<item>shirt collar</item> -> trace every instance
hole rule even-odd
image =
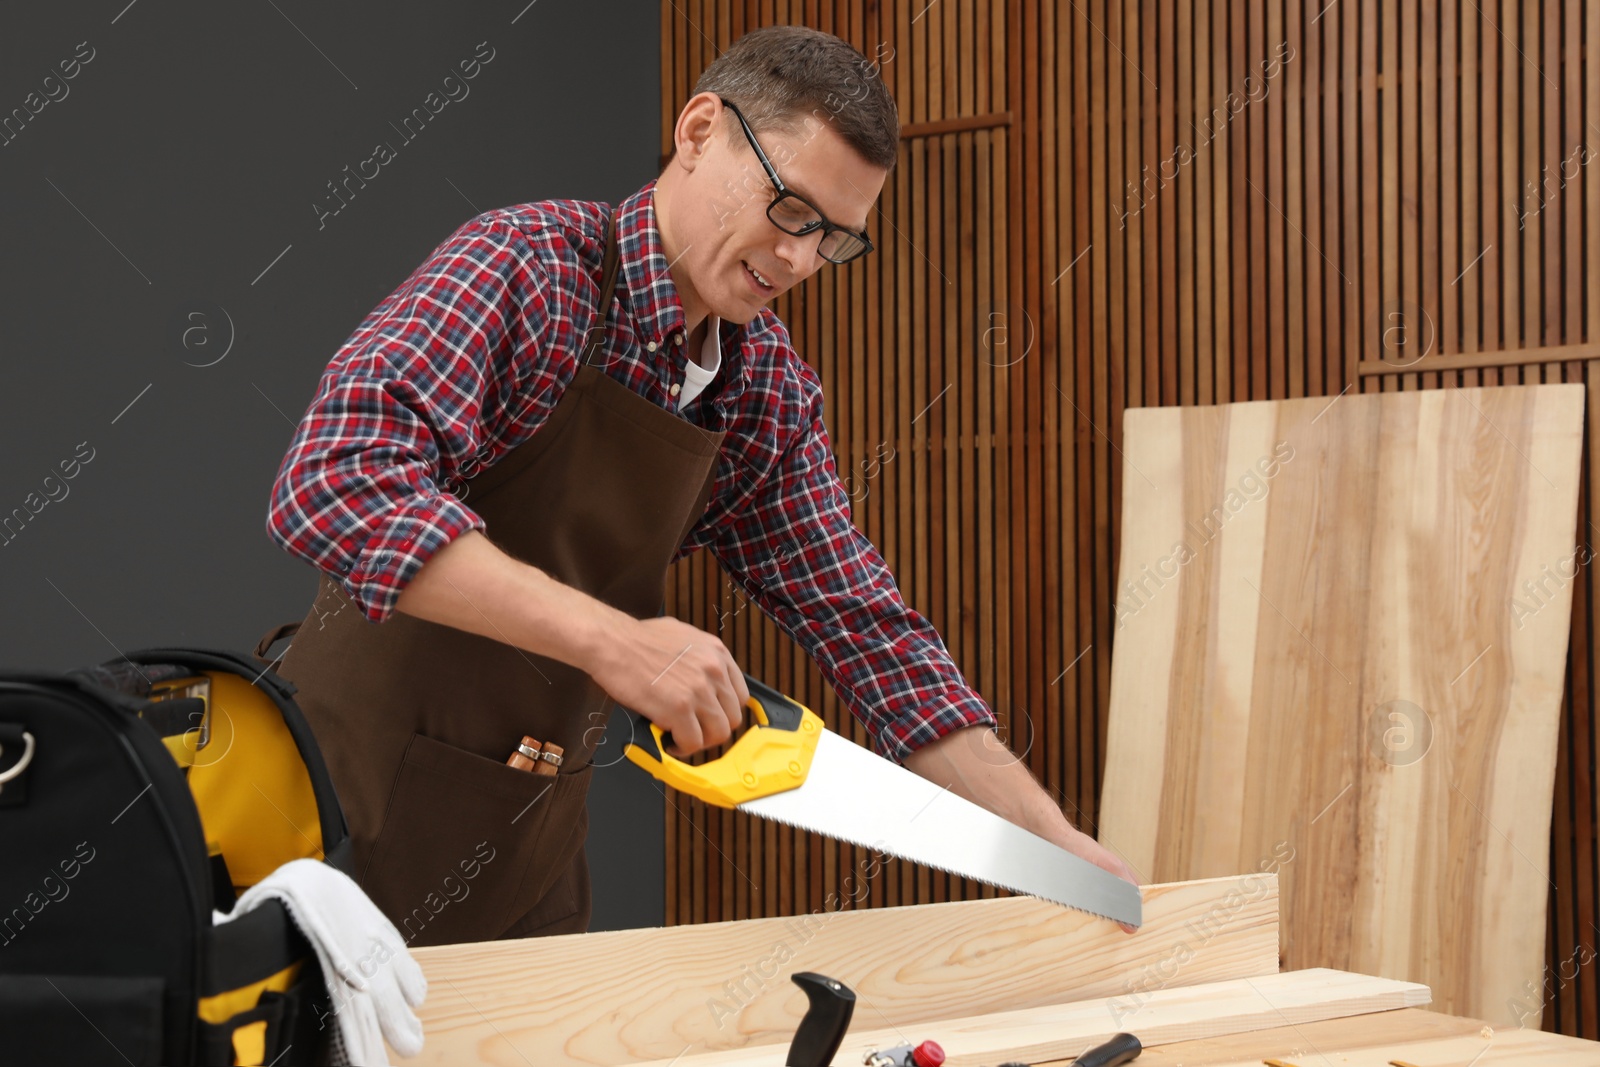
[[[655,362],[667,373],[676,374],[689,356],[687,351],[688,333],[681,301],[669,271],[656,220],[653,195],[657,180],[653,179],[618,205],[619,288],[635,323],[641,346],[656,341]],[[724,386],[717,401],[719,408],[733,403],[749,382],[752,370],[743,352],[744,327],[718,319]],[[680,334],[684,343],[673,343]]]

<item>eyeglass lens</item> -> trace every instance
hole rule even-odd
[[[781,229],[792,234],[801,234],[821,224],[823,220],[817,211],[793,195],[783,195],[773,202],[768,209],[769,218]],[[856,236],[846,231],[834,230],[824,235],[819,245],[819,252],[824,258],[835,261],[847,260],[860,254],[866,245]]]

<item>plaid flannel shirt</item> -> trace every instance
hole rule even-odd
[[[598,303],[607,203],[554,199],[489,211],[464,223],[366,317],[329,363],[276,476],[265,527],[280,547],[331,576],[374,624],[389,618],[401,590],[434,553],[467,530],[491,530],[460,495],[465,481],[525,441],[541,427],[575,373],[582,335]],[[881,553],[854,525],[825,425],[820,380],[793,348],[786,327],[769,308],[746,325],[721,321],[722,370],[706,391],[679,412],[671,386],[684,380],[686,321],[656,229],[652,181],[619,205],[620,270],[603,349],[604,372],[638,394],[710,430],[726,430],[708,508],[674,558],[705,546],[740,589],[808,652],[849,710],[863,722],[878,752],[898,762],[926,743],[959,728],[996,721],[986,701],[966,683],[932,624],[905,604]]]

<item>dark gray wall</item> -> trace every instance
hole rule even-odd
[[[0,33],[0,117],[25,112],[0,128],[0,401],[0,517],[25,512],[0,534],[0,667],[61,669],[117,657],[119,651],[170,643],[249,649],[270,625],[304,616],[317,587],[315,571],[280,551],[263,532],[270,485],[325,364],[366,314],[462,221],[494,206],[555,197],[619,201],[655,175],[659,117],[659,7],[651,0],[321,4],[289,0],[218,3],[109,0],[105,3],[13,6]],[[663,914],[662,800],[650,780],[624,761],[596,772],[591,836],[596,928],[660,924]],[[337,205],[326,187],[383,141],[397,154],[336,213],[321,218],[315,204]],[[394,127],[432,92],[449,101],[408,143]],[[456,66],[481,48],[491,59],[463,84]],[[596,762],[615,760],[614,740]]]

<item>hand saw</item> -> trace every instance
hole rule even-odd
[[[656,725],[634,713],[634,739],[624,749],[625,756],[663,783],[711,804],[746,812],[1020,893],[1045,899],[1136,927],[1143,921],[1138,887],[827,729],[815,712],[745,674],[753,722],[721,757],[696,765],[679,760],[666,751],[672,740]]]

